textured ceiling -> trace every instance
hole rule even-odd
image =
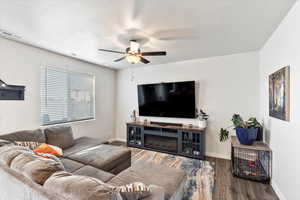
[[[63,0],[28,0],[24,1],[16,0],[0,0],[0,28],[22,38],[17,38],[26,43],[63,54],[76,57],[97,64],[119,69],[132,66],[124,60],[118,63],[112,62],[121,55],[97,51],[98,47],[122,51],[128,46],[130,39],[138,39],[142,44],[142,50],[149,51],[166,50],[169,54],[164,57],[148,57],[152,64],[159,64],[206,57],[225,55],[256,50],[260,49],[267,40],[296,0],[185,0]]]

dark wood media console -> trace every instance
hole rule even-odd
[[[147,123],[139,122],[131,122],[127,124],[127,146],[132,147],[150,150],[177,155],[193,158],[199,159],[203,159],[205,154],[205,129],[200,129],[199,127],[179,126],[167,125],[165,126]]]

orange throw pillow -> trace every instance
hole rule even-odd
[[[59,147],[53,145],[45,144],[41,144],[41,145],[34,149],[33,150],[34,153],[37,154],[42,153],[47,154],[51,154],[57,156],[62,156],[63,154],[62,149]]]

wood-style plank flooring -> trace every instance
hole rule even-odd
[[[234,177],[231,172],[231,161],[217,158],[207,157],[207,160],[215,163],[215,175],[216,175],[214,191],[213,196],[213,200],[280,200],[277,196],[270,185],[260,183],[246,180]]]
[[[214,168],[215,166],[215,184],[213,196],[213,200],[279,200],[275,193],[270,185],[260,183],[246,180],[238,178],[232,176],[231,169],[231,161],[217,158],[210,157],[206,157],[206,160],[210,161],[215,163]],[[126,145],[122,142],[115,141],[111,143],[114,145]],[[132,151],[132,153],[138,153],[139,151],[137,148],[136,151]]]

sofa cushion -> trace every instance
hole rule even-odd
[[[43,187],[50,191],[61,195],[68,199],[79,200],[110,200],[114,198],[115,192],[103,182],[94,178],[85,176],[73,175],[71,173],[63,172],[55,172],[45,183]]]
[[[84,150],[67,156],[69,158],[85,164],[86,165],[90,165],[97,168],[101,169],[105,171],[109,171],[121,164],[125,161],[129,159],[130,161],[131,157],[131,152],[128,148],[110,145],[108,145],[103,144],[93,147]]]
[[[155,185],[164,188],[165,195],[168,200],[172,195],[176,193],[179,188],[180,190],[182,185],[186,180],[186,173],[181,170],[174,168],[169,167],[148,162],[140,162],[136,164],[122,172],[109,181],[108,184],[116,186],[120,186],[128,184],[134,182],[141,182],[147,185]]]
[[[10,164],[11,169],[13,169],[21,173],[24,171],[24,166],[28,163],[40,157],[37,157],[39,156],[33,154],[33,153],[29,151],[30,152],[24,152],[15,157],[11,162],[11,166]]]
[[[11,141],[0,139],[0,147],[2,147],[8,145],[13,145],[15,144]]]
[[[0,162],[1,162],[6,165],[10,167],[11,163],[12,160],[19,155],[24,152],[29,152],[30,150],[28,148],[16,146],[7,146],[5,147],[1,147],[0,150]]]
[[[54,172],[60,171],[64,170],[64,169],[63,165],[51,159],[49,159],[43,158],[33,154],[32,152],[26,152],[24,151],[13,159],[11,162],[11,169],[13,169],[34,181],[35,182],[42,185]]]
[[[66,149],[64,149],[64,155],[68,155],[84,150],[104,143],[106,141],[100,140],[102,139],[97,139],[86,137],[81,137],[79,138],[74,140],[73,146]]]
[[[26,130],[14,132],[9,134],[2,135],[1,134],[0,139],[4,140],[13,141],[32,141],[41,143],[45,143],[46,141],[45,135],[41,129],[37,129],[35,130]]]
[[[43,185],[46,180],[54,173],[58,171],[63,171],[64,169],[64,167],[59,163],[51,159],[49,159],[39,158],[27,163],[24,167],[23,175],[29,178],[35,182],[41,185]]]
[[[114,177],[114,175],[110,173],[104,171],[91,166],[87,165],[73,172],[73,174],[78,175],[89,176],[100,180],[104,182],[108,182],[110,180]]]
[[[40,156],[38,157],[54,160],[56,162],[61,164],[61,166],[63,166],[64,168],[64,166],[60,159],[58,158],[60,157],[56,157],[56,156],[52,154],[42,153],[36,153],[36,155]],[[65,171],[65,168],[64,169]]]
[[[65,169],[65,171],[69,172],[70,173],[71,173],[85,166],[85,165],[76,161],[71,160],[66,158],[59,157],[59,158],[63,165]]]
[[[18,151],[10,151],[0,155],[0,160],[3,164],[7,164],[5,165],[9,166],[11,165],[11,161],[16,157],[21,154],[22,154],[22,151],[20,150]]]
[[[69,147],[73,146],[74,142],[73,134],[72,129],[70,126],[55,126],[53,127],[49,127],[44,130],[46,138],[46,143],[48,144],[57,146],[63,149],[69,148]]]
[[[41,186],[30,179],[26,177],[22,174],[16,171],[11,169],[7,166],[0,163],[0,199],[3,200],[58,200],[71,200],[69,199],[63,198],[62,196],[54,194],[48,191]]]
[[[20,150],[32,151],[28,148],[27,147],[23,147],[14,145],[6,145],[1,147],[0,148],[0,154],[4,153],[8,151],[15,150],[15,151]]]

